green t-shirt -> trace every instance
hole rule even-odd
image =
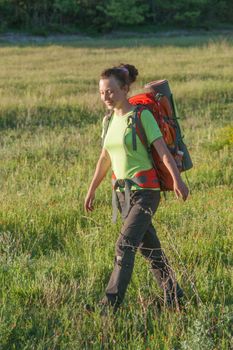
[[[132,128],[127,126],[128,117],[135,112],[131,111],[123,116],[118,116],[114,114],[111,118],[103,146],[108,152],[110,157],[113,171],[117,179],[132,179],[136,173],[143,170],[148,170],[152,168],[152,163],[145,147],[141,142],[138,136],[136,136],[137,150],[133,150],[132,143]],[[147,139],[150,144],[162,136],[162,134],[151,112],[147,110],[143,110],[141,116],[141,120]]]

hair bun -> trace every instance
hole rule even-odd
[[[127,70],[129,75],[129,82],[130,84],[134,82],[134,80],[135,82],[138,75],[138,71],[134,65],[126,64],[121,63],[119,66],[119,68],[122,68]]]

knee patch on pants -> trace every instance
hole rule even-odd
[[[124,247],[124,251],[122,255],[116,255],[115,260],[116,264],[121,267],[124,268],[122,267],[128,268],[133,266],[134,265],[135,255],[135,251],[130,248],[126,247],[125,249]]]
[[[121,240],[117,243],[116,250],[115,263],[119,266],[124,267],[128,267],[133,266],[135,257],[135,255],[137,248],[132,242],[123,236]]]
[[[122,234],[121,233],[121,238],[122,239],[118,240],[117,245],[117,250],[119,250],[123,253],[124,251],[128,249],[133,251],[136,252],[137,248],[138,248],[136,244],[131,240],[126,237]]]

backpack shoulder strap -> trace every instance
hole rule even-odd
[[[147,136],[146,135],[141,119],[141,113],[148,108],[145,107],[147,106],[141,105],[137,105],[134,111],[134,113],[131,117],[132,121],[131,125],[132,131],[132,140],[133,150],[137,150],[136,140],[136,136],[137,134],[139,138],[143,145],[148,149],[150,148],[148,144]]]
[[[109,126],[111,118],[113,114],[113,112],[111,111],[105,115],[102,122],[102,128],[101,143],[102,148],[104,143],[104,142]]]

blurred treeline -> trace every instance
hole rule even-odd
[[[115,29],[149,26],[156,28],[170,27],[183,28],[201,28],[206,29],[213,28],[221,24],[231,24],[233,21],[233,0],[177,0],[173,1],[169,0],[120,0],[0,0],[0,30],[3,31],[10,29],[39,31],[48,30],[65,32],[80,29],[88,32],[105,32]]]

